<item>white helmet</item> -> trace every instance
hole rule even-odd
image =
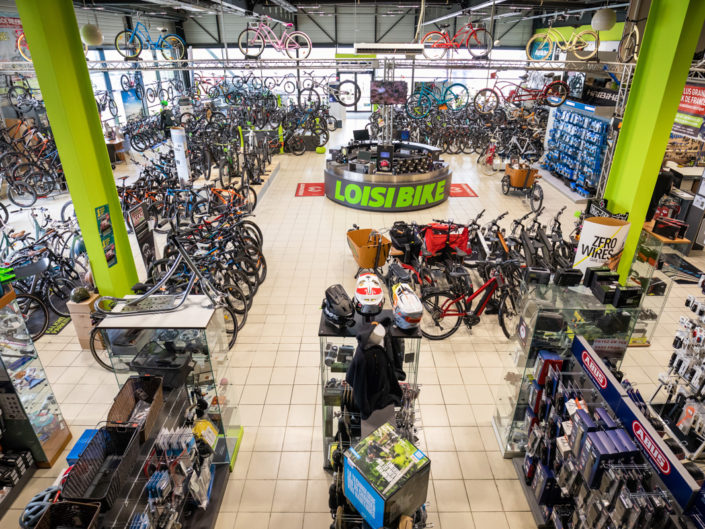
[[[354,304],[357,312],[362,315],[372,316],[380,313],[384,304],[384,297],[382,285],[378,277],[371,273],[365,273],[358,276],[354,298]]]
[[[406,330],[410,330],[417,327],[422,317],[423,306],[416,293],[412,290],[410,286],[404,283],[398,283],[392,286],[394,322],[399,329]]]

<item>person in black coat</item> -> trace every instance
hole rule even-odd
[[[379,410],[391,405],[401,405],[402,391],[397,379],[392,351],[384,346],[386,333],[384,327],[380,324],[374,322],[364,326],[357,335],[358,346],[346,374],[346,381],[353,389],[353,399],[361,414],[363,420],[367,419],[374,411]]]

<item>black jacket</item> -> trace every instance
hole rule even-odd
[[[362,419],[366,419],[376,410],[381,409],[391,404],[401,405],[402,391],[397,380],[392,352],[370,342],[369,338],[374,326],[366,324],[357,335],[358,346],[346,374],[346,382],[353,387],[353,399],[361,414]]]

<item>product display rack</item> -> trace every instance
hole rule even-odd
[[[584,114],[576,110],[568,110],[563,107],[555,110],[554,115],[553,127],[549,133],[548,149],[546,153],[543,168],[553,172],[561,177],[570,185],[571,189],[584,196],[592,196],[599,183],[603,160],[606,147],[609,124],[605,120]]]
[[[668,259],[669,255],[682,255],[679,248],[688,249],[691,242],[687,240],[671,240],[653,233],[646,225],[641,232],[637,248],[629,275],[629,283],[637,285],[641,285],[644,292],[641,304],[641,311],[630,342],[630,346],[649,346],[654,333],[660,319],[673,284],[673,280],[664,270],[664,259]]]
[[[492,426],[504,457],[508,458],[523,453],[527,439],[523,427],[538,351],[543,349],[563,351],[567,348],[576,335],[582,335],[603,358],[608,358],[613,365],[620,366],[639,313],[639,308],[620,309],[600,303],[586,286],[565,287],[553,285],[524,285],[519,306],[520,318],[515,349],[514,365],[504,377],[509,383],[500,389],[496,410],[492,418]]]
[[[107,317],[99,325],[120,388],[129,376],[137,374],[151,374],[164,377],[164,389],[174,389],[185,384],[191,397],[194,392],[200,393],[208,403],[207,416],[218,428],[222,446],[215,463],[226,463],[231,470],[234,466],[244,430],[240,424],[235,387],[227,380],[226,371],[228,366],[227,341],[221,313],[210,306],[207,296],[191,295],[178,310],[162,313]]]
[[[339,387],[335,388],[325,387],[332,377],[343,381],[352,356],[344,363],[335,361],[329,367],[326,363],[326,346],[330,344],[338,346],[349,346],[354,354],[357,344],[356,335],[364,321],[362,316],[355,314],[355,325],[340,329],[329,324],[322,313],[318,333],[320,344],[320,374],[322,398],[321,403],[324,468],[331,468],[329,460],[336,434],[335,422],[334,418],[339,414],[341,405],[342,391]],[[404,343],[404,370],[406,374],[406,380],[402,382],[407,384],[412,388],[417,388],[421,335],[417,328],[411,333],[400,330],[395,326],[389,326],[388,331],[392,337],[403,339]],[[372,321],[381,321],[386,318],[393,319],[392,310],[383,310],[380,314],[374,317]],[[351,445],[355,445],[361,439],[354,437],[351,441]]]
[[[0,407],[6,428],[2,440],[2,448],[18,450],[30,450],[38,467],[49,468],[55,463],[72,438],[71,433],[64,419],[32,340],[27,329],[12,287],[7,286],[1,291],[0,304],[0,319],[2,323],[0,334]]]

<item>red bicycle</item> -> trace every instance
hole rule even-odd
[[[486,267],[482,276],[489,278],[482,286],[473,292],[458,292],[453,289],[442,291],[431,288],[426,290],[421,300],[424,310],[420,324],[421,334],[431,340],[439,340],[449,337],[457,331],[463,321],[469,330],[480,321],[480,317],[486,308],[488,303],[498,289],[500,293],[498,315],[499,323],[506,337],[510,338],[516,334],[519,315],[518,306],[519,288],[512,278],[517,277],[518,263],[515,259],[506,261],[492,261],[480,264]],[[476,307],[472,309],[472,302],[481,295]]]
[[[451,24],[445,24],[440,26],[443,31],[432,31],[426,34],[421,41],[424,56],[428,59],[433,60],[441,59],[446,54],[448,50],[456,50],[466,46],[470,54],[475,58],[480,58],[488,56],[493,46],[493,38],[491,33],[487,30],[481,27],[475,28],[470,21],[459,29],[452,38],[446,30]]]
[[[495,81],[492,87],[482,89],[475,95],[473,103],[477,112],[484,114],[490,114],[497,109],[501,101],[518,106],[527,101],[536,101],[540,104],[545,104],[552,107],[557,107],[564,103],[568,96],[570,89],[566,82],[559,80],[553,80],[553,73],[544,74],[545,82],[542,88],[535,89],[506,80],[497,79],[497,73],[493,72],[489,77]],[[527,76],[523,76],[524,81]]]

